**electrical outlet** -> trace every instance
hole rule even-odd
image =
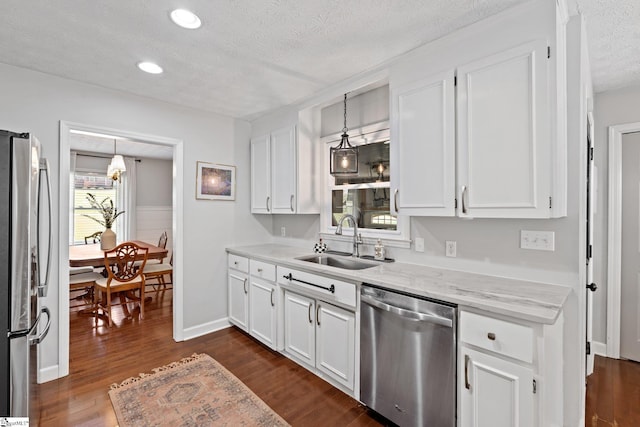
[[[445,254],[448,257],[456,257],[457,248],[456,247],[456,241],[446,241],[446,245]]]
[[[418,252],[424,252],[425,250],[424,242],[424,238],[415,237],[415,251]]]
[[[281,228],[281,237],[286,237],[286,228],[287,227],[283,226]]]
[[[555,233],[551,231],[537,231],[521,230],[520,243],[520,248],[525,249],[549,251],[555,251]]]

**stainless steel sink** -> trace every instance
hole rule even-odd
[[[357,260],[359,259],[340,257],[336,257],[325,255],[312,255],[298,258],[296,259],[317,264],[351,270],[358,270],[370,268],[377,266],[379,264],[368,262]]]

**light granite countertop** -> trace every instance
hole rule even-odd
[[[258,245],[226,248],[228,253],[333,277],[339,279],[360,283],[365,283],[452,303],[465,307],[472,307],[485,311],[510,316],[514,318],[545,324],[554,324],[571,290],[568,287],[437,268],[400,262],[386,263],[371,261],[377,266],[361,270],[349,270],[307,262],[296,259],[314,253],[301,248],[275,244]]]

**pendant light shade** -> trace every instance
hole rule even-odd
[[[338,146],[330,148],[330,174],[339,177],[349,176],[358,174],[358,147],[350,144],[348,137],[346,99],[347,101],[347,93],[344,96],[344,123],[343,132],[340,144]]]
[[[126,168],[123,157],[122,155],[116,155],[116,148],[117,142],[114,138],[114,156],[111,162],[108,167],[107,174],[113,181],[117,181],[121,179],[121,174],[126,171]]]

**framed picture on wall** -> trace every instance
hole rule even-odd
[[[235,183],[236,179],[235,174],[236,169],[235,166],[216,164],[197,161],[196,191],[196,199],[205,200],[235,200]]]

